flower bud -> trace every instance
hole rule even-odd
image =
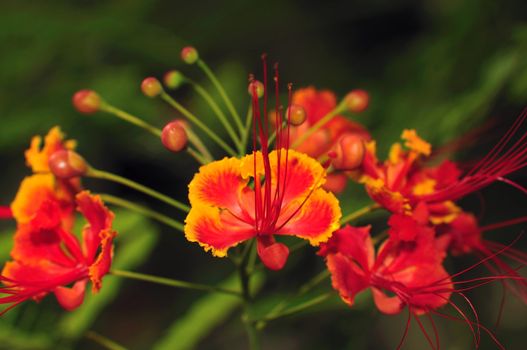
[[[161,84],[158,79],[157,79],[153,77],[147,77],[142,81],[141,85],[141,89],[144,95],[148,97],[155,97],[159,95],[162,91],[162,87]]]
[[[161,139],[164,146],[170,151],[174,152],[178,152],[182,150],[186,147],[188,141],[188,137],[183,123],[177,120],[167,124],[162,131]]]
[[[51,171],[57,178],[66,179],[81,176],[87,173],[88,169],[86,161],[77,153],[73,151],[69,150],[61,150],[55,152],[49,157],[48,164]]]
[[[163,80],[166,86],[170,89],[176,89],[182,85],[185,79],[182,73],[176,70],[171,70],[167,72],[166,72],[163,78]]]
[[[254,80],[250,82],[248,88],[248,92],[250,96],[253,96],[253,93],[256,92],[256,96],[259,98],[261,98],[264,94],[264,87],[263,83],[257,80]]]
[[[181,57],[184,62],[188,64],[193,64],[199,59],[199,55],[197,50],[193,47],[191,46],[187,46],[182,49],[181,53]]]
[[[307,115],[305,110],[302,106],[294,104],[290,106],[289,106],[286,112],[285,117],[289,122],[290,124],[294,126],[298,126],[304,123],[306,119]]]
[[[348,93],[345,98],[346,104],[350,112],[358,113],[362,112],[367,109],[369,102],[369,97],[368,93],[364,90],[360,89],[355,89]]]
[[[345,134],[341,136],[328,155],[332,159],[331,163],[334,168],[338,170],[353,170],[359,167],[362,163],[365,152],[365,147],[362,138],[354,134]]]
[[[86,114],[91,114],[96,112],[99,110],[101,103],[101,98],[96,92],[92,90],[85,89],[77,92],[73,95],[72,102],[74,107],[80,112]]]

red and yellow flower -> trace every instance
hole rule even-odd
[[[275,241],[275,235],[293,235],[307,240],[314,246],[326,241],[339,226],[341,211],[335,196],[321,188],[325,180],[325,170],[318,162],[304,154],[294,151],[281,149],[267,154],[260,152],[245,156],[241,159],[227,158],[202,166],[189,185],[189,197],[191,208],[186,220],[185,233],[189,241],[197,242],[207,250],[211,250],[214,256],[222,257],[226,255],[229,248],[249,239],[256,238],[259,256],[267,267],[280,270],[286,262],[288,251],[286,246]]]

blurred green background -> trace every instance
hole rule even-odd
[[[310,85],[334,90],[339,97],[358,86],[371,93],[371,108],[357,118],[371,129],[382,151],[398,138],[402,128],[413,128],[438,146],[486,123],[490,126],[473,143],[458,150],[463,160],[481,157],[527,104],[527,2],[520,0],[329,1],[166,1],[3,1],[0,5],[0,154],[3,165],[0,186],[0,204],[8,204],[16,193],[20,179],[28,173],[22,157],[32,135],[45,134],[52,125],[60,125],[70,137],[79,140],[79,150],[95,167],[118,173],[182,199],[186,196],[186,185],[198,166],[186,155],[171,155],[150,135],[105,114],[81,115],[71,108],[71,94],[82,88],[93,88],[115,105],[160,126],[179,115],[160,101],[147,99],[138,88],[145,75],[161,76],[168,69],[177,68],[211,88],[197,68],[181,64],[178,53],[184,45],[192,44],[220,77],[241,114],[249,104],[246,88],[248,73],[260,71],[259,56],[264,52],[280,63],[282,78],[298,87]],[[245,349],[247,343],[236,311],[239,305],[230,299],[108,277],[102,292],[73,313],[64,313],[51,297],[38,304],[26,303],[0,319],[0,349],[96,349],[100,346],[83,336],[90,328],[132,349]],[[306,314],[271,323],[264,331],[264,349],[394,349],[402,335],[406,315],[391,317],[379,315],[366,295],[355,309],[346,308],[337,297]],[[118,212],[117,226],[120,232],[115,264],[122,268],[205,283],[234,283],[228,279],[232,269],[230,262],[212,258],[196,245],[187,243],[182,234],[127,212]],[[258,307],[264,311],[323,268],[323,262],[309,249],[292,257],[284,271],[267,275]],[[525,214],[525,196],[503,185],[496,185],[482,192],[486,205],[484,224]],[[527,308],[509,294],[497,336],[508,349],[526,349]],[[486,325],[492,328],[497,317],[502,292],[500,286],[481,288],[471,295]],[[443,349],[467,349],[473,347],[467,325],[438,321]],[[174,95],[209,124],[218,125],[209,109],[190,90],[182,89]],[[116,185],[87,180],[84,184],[94,191],[108,192],[157,207],[142,196]],[[341,198],[345,213],[364,204],[364,192],[352,186]],[[13,226],[2,222],[1,257],[7,260]],[[427,348],[426,344],[415,323],[406,344],[407,349]],[[518,227],[498,232],[495,238],[509,243],[522,229]],[[479,199],[469,198],[462,203],[467,208],[481,213]],[[448,263],[452,272],[475,261],[469,258]],[[180,220],[184,217],[159,205],[158,209]],[[481,348],[491,349],[496,347],[485,335]],[[520,183],[527,183],[524,173],[513,178]],[[385,224],[382,217],[377,220],[381,229]],[[329,290],[328,281],[319,290]]]

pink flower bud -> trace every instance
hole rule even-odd
[[[253,96],[253,95],[256,91],[256,95],[259,99],[260,98],[264,95],[264,87],[263,83],[257,80],[254,80],[249,83],[248,90],[249,95]]]
[[[185,79],[182,73],[176,70],[171,70],[167,72],[166,72],[163,78],[164,84],[170,89],[176,89],[182,85]]]
[[[328,154],[329,157],[332,158],[331,163],[334,168],[338,170],[353,170],[359,167],[362,163],[365,152],[365,147],[362,138],[354,134],[345,134],[339,138],[339,139]]]
[[[285,116],[286,120],[289,119],[290,124],[296,126],[298,126],[304,123],[306,119],[307,115],[305,110],[302,106],[293,104],[293,105],[289,106],[287,111],[286,112]]]
[[[73,95],[72,102],[75,108],[80,112],[86,114],[91,114],[96,112],[99,110],[101,103],[101,98],[96,92],[92,90],[85,89],[77,92]]]
[[[183,123],[177,120],[167,124],[163,129],[161,137],[162,142],[165,147],[170,151],[174,152],[178,152],[182,150],[186,147],[188,141],[188,137]]]
[[[358,113],[362,112],[367,109],[369,102],[369,97],[368,93],[364,90],[359,89],[355,89],[348,93],[345,98],[346,104],[350,112]]]
[[[181,53],[181,57],[184,62],[188,64],[193,64],[199,59],[199,55],[197,50],[193,47],[191,46],[187,46],[182,49]]]
[[[85,161],[79,154],[73,151],[69,150],[61,150],[53,153],[49,158],[48,164],[52,173],[58,178],[67,179],[84,175],[87,173],[88,169],[87,163]]]
[[[162,92],[162,88],[161,84],[158,79],[157,79],[153,77],[147,77],[142,81],[141,85],[141,89],[144,95],[148,97],[155,97],[157,96]]]

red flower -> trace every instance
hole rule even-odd
[[[82,232],[82,243],[80,243],[74,234],[63,225],[61,203],[56,197],[48,196],[40,202],[31,219],[24,223],[19,223],[15,237],[15,243],[11,253],[12,261],[6,263],[1,276],[3,285],[0,292],[7,295],[0,298],[0,303],[11,305],[4,312],[24,301],[30,299],[39,300],[49,293],[54,293],[61,306],[68,310],[76,309],[82,302],[87,281],[91,280],[94,293],[100,289],[102,277],[109,271],[113,252],[113,239],[116,234],[111,228],[113,215],[103,204],[99,197],[90,195],[86,190],[76,195],[75,202],[79,211],[88,221]],[[38,189],[33,195],[39,196]]]
[[[447,304],[453,289],[449,274],[444,269],[442,265],[444,253],[438,249],[433,236],[433,231],[426,230],[419,233],[413,243],[390,238],[383,243],[375,256],[373,244],[369,232],[370,226],[357,228],[348,226],[337,231],[327,243],[322,245],[319,254],[325,257],[327,265],[332,277],[332,284],[346,303],[351,306],[356,295],[367,288],[371,288],[376,306],[382,312],[388,314],[397,314],[407,306],[413,314],[426,313]]]
[[[341,115],[334,117],[334,118],[300,144],[294,148],[312,157],[317,158],[329,152],[337,142],[342,135],[346,134],[356,135],[365,140],[369,140],[370,136],[367,130],[360,124],[352,121]],[[307,115],[307,121],[298,126],[292,126],[290,130],[290,139],[292,144],[306,132],[310,128],[331,111],[337,107],[337,102],[335,94],[328,90],[317,90],[313,87],[308,87],[295,91],[292,97],[292,103],[303,107]],[[344,188],[347,181],[347,176],[343,173],[328,174],[327,182],[324,187],[329,190],[336,192],[341,192]]]

